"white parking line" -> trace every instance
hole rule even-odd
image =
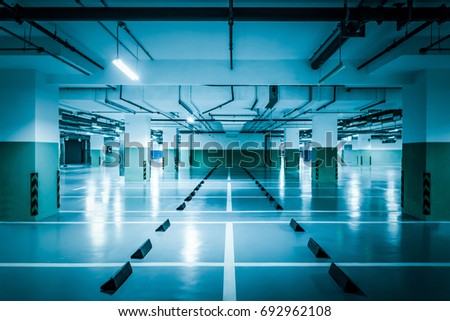
[[[131,225],[140,225],[144,224],[155,225],[160,224],[160,221],[123,221],[119,222],[113,221],[43,221],[31,222],[9,221],[7,222],[0,222],[0,226],[3,225],[88,225],[92,224]],[[312,225],[329,224],[341,225],[346,224],[356,225],[361,224],[374,224],[378,225],[387,224],[423,224],[427,225],[434,224],[450,224],[450,221],[299,221],[299,223]],[[290,221],[265,220],[263,221],[260,220],[250,221],[228,220],[230,221],[171,221],[171,224],[192,225],[225,224],[229,223],[238,224],[282,224],[286,225],[290,223]]]
[[[226,211],[228,212],[232,212],[232,199],[231,182],[230,169],[228,169],[227,189],[227,200]]]
[[[274,267],[295,267],[299,268],[314,267],[329,267],[332,262],[250,262],[234,263],[234,251],[230,251],[229,258],[225,257],[225,263],[219,262],[131,262],[133,267],[224,267],[224,276],[223,299],[229,301],[236,300],[236,290],[235,267],[263,267],[267,268]],[[0,263],[0,268],[98,268],[121,267],[125,262],[113,262],[111,263]],[[380,267],[421,267],[425,268],[446,267],[450,267],[450,262],[333,262],[341,267],[359,267],[363,268]]]
[[[224,266],[223,293],[223,301],[236,301],[236,290],[235,267],[234,240],[233,229],[233,223],[226,223],[225,240]]]
[[[395,214],[399,214],[400,212],[396,210],[395,211],[377,210],[360,210],[355,212],[346,210],[281,210],[283,211],[275,210],[236,210],[232,213],[245,213],[243,214],[251,213],[270,214],[291,213],[306,213],[310,214],[317,213],[330,213],[328,214],[346,213],[350,214],[355,213],[361,214],[362,213],[380,213],[393,215]],[[92,213],[96,215],[103,214],[114,214],[121,213],[119,214],[136,213],[142,213],[150,215],[153,214],[171,214],[180,213],[179,211],[171,210],[172,211],[166,210],[157,211],[145,210],[122,210],[118,211],[110,210],[105,211],[103,210],[60,210],[59,213],[86,214]],[[196,210],[186,211],[186,210],[182,213],[196,214],[223,213],[223,210]]]

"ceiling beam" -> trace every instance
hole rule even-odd
[[[229,21],[229,7],[223,7],[30,7],[14,6],[14,15],[6,8],[0,8],[0,21],[21,21],[25,20],[38,21]],[[253,7],[233,7],[234,21],[291,21],[322,22],[359,21],[364,22],[375,21],[379,22],[386,21],[398,22],[399,16],[410,14],[411,22],[437,21],[442,22],[449,20],[450,14],[450,9],[444,5],[440,7],[414,7],[410,13],[407,8],[364,7],[348,8],[348,10],[338,7],[297,7],[293,8]]]

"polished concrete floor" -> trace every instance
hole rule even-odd
[[[285,210],[277,210],[246,172],[240,168],[218,167],[182,211],[175,210],[210,170],[184,170],[177,173],[153,169],[150,181],[146,183],[127,182],[119,176],[117,168],[93,168],[74,166],[62,169],[62,198],[60,214],[38,223],[0,222],[0,300],[450,300],[450,222],[424,222],[402,219],[400,204],[400,167],[394,165],[340,168],[339,183],[312,183],[310,177],[310,169],[303,166],[299,172],[258,168],[249,170]],[[133,273],[114,295],[100,292],[100,288],[126,261],[131,261]],[[358,295],[344,292],[327,272],[333,261],[366,295]],[[143,260],[130,259],[130,255],[147,239],[151,240],[153,248]],[[306,245],[311,237],[329,254],[330,258],[316,258]],[[288,224],[293,217],[306,231],[295,233]],[[154,231],[165,219],[170,219],[171,227],[164,233]]]

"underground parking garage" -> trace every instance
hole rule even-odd
[[[448,194],[450,147],[450,74],[448,9],[446,1],[246,1],[37,1],[0,1],[0,149],[0,301],[450,301],[450,216]]]

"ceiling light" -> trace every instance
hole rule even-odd
[[[187,119],[187,122],[191,124],[193,124],[195,121],[195,119],[191,116],[190,115]]]
[[[101,126],[97,126],[99,125],[95,122],[93,122],[91,127],[94,129],[102,129],[102,127]]]
[[[132,80],[135,81],[139,80],[139,79],[138,75],[127,66],[120,58],[117,58],[113,60],[113,64],[125,74]]]

